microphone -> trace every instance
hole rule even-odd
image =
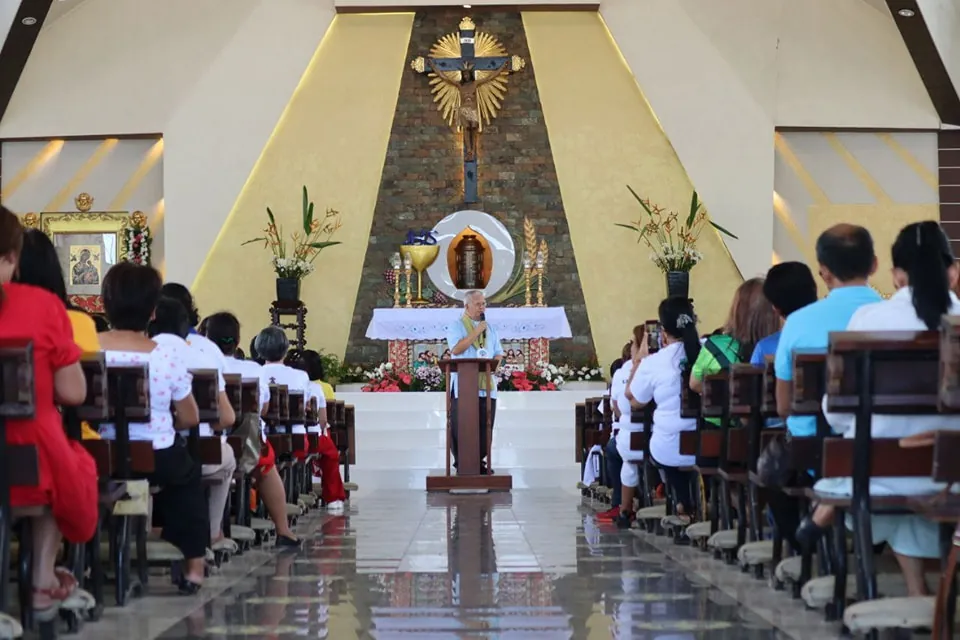
[[[480,322],[481,321],[485,321],[485,313],[481,313],[479,317]]]

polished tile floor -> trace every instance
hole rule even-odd
[[[300,524],[307,542],[301,552],[256,551],[234,560],[205,589],[203,599],[177,598],[164,585],[151,586],[151,595],[124,610],[109,609],[104,621],[86,628],[81,637],[153,639],[218,638],[331,638],[335,640],[358,638],[640,638],[652,640],[811,638],[836,637],[836,631],[803,614],[798,604],[749,577],[716,562],[638,534],[595,525],[593,509],[559,488],[498,494],[446,496],[411,490],[386,491],[355,497],[344,517],[315,516]]]

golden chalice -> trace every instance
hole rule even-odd
[[[429,304],[430,301],[424,299],[422,295],[422,272],[434,263],[439,253],[439,245],[400,245],[400,254],[405,258],[409,256],[413,268],[417,273],[417,293],[416,298],[412,300],[412,304],[419,305]]]

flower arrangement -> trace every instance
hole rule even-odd
[[[498,389],[502,391],[557,391],[563,383],[563,379],[548,379],[544,373],[533,370],[504,370],[500,378],[498,385]]]
[[[644,210],[646,217],[629,224],[615,223],[619,226],[634,231],[638,236],[638,241],[646,244],[651,251],[650,258],[662,272],[688,272],[702,260],[702,254],[697,250],[696,245],[704,224],[708,224],[724,235],[737,240],[736,235],[709,220],[696,191],[693,192],[689,212],[682,220],[679,212],[668,210],[640,197],[628,184],[628,189]]]
[[[261,243],[272,252],[272,264],[278,278],[302,279],[314,270],[314,262],[323,249],[342,243],[330,240],[342,225],[341,214],[333,209],[327,209],[321,220],[314,218],[314,203],[309,199],[307,187],[303,185],[302,200],[302,228],[291,234],[292,248],[288,250],[287,240],[284,235],[282,225],[277,224],[273,212],[267,206],[268,226],[262,231],[266,235],[246,241],[242,244]]]
[[[150,265],[150,250],[152,242],[152,236],[148,225],[146,216],[140,211],[136,211],[131,216],[131,224],[126,228],[124,236],[125,251],[128,261],[141,265]]]
[[[424,364],[414,367],[412,373],[397,371],[389,361],[371,369],[360,366],[343,366],[340,371],[339,383],[364,383],[362,391],[373,392],[445,391],[446,379],[440,367],[435,364]],[[498,389],[504,391],[553,391],[562,389],[567,382],[600,381],[604,379],[601,370],[595,366],[557,365],[550,363],[539,363],[526,369],[517,365],[504,365],[494,374]]]

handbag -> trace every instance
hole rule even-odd
[[[791,438],[787,432],[776,434],[773,439],[768,442],[759,456],[757,466],[757,474],[764,486],[771,488],[781,488],[790,485],[794,474],[790,461]]]
[[[260,417],[255,413],[244,413],[239,425],[232,431],[231,436],[241,438],[241,452],[237,459],[237,470],[246,476],[256,468],[260,461],[262,443],[261,436]]]

